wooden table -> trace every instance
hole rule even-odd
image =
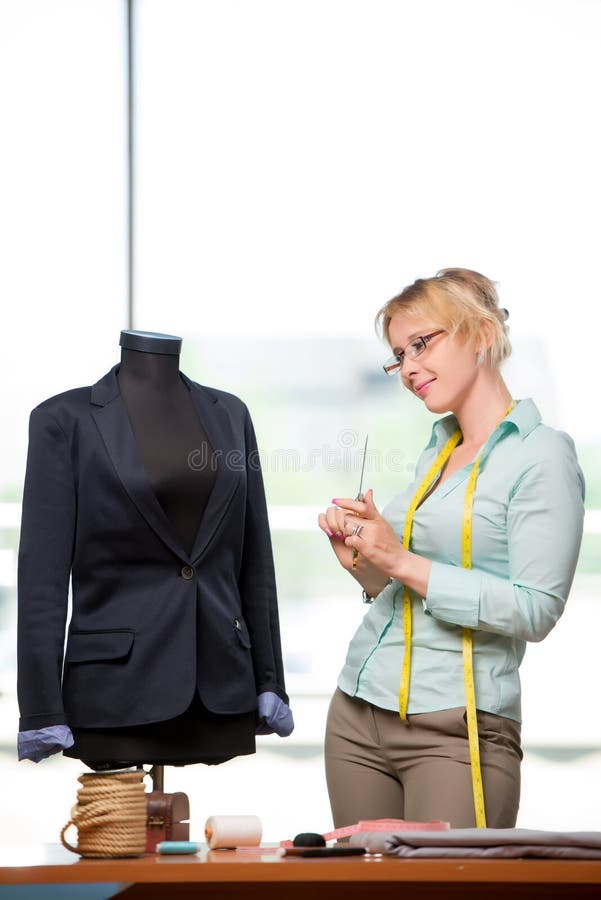
[[[41,847],[9,847],[0,848],[0,900],[19,895],[9,887],[16,885],[39,885],[33,894],[43,900],[44,886],[109,883],[120,889],[119,900],[190,900],[198,898],[213,900],[242,897],[246,900],[322,900],[354,900],[358,898],[409,898],[417,900],[483,898],[487,900],[504,900],[572,898],[601,898],[601,861],[462,859],[446,860],[398,859],[375,856],[315,859],[283,858],[276,847],[211,851],[189,856],[147,856],[137,859],[84,860],[56,845]]]

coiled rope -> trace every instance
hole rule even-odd
[[[61,831],[61,842],[65,848],[84,857],[116,857],[139,856],[144,854],[146,845],[147,802],[143,780],[145,772],[141,770],[134,772],[124,772],[107,774],[87,773],[77,777],[82,786],[77,793],[77,802],[71,811],[71,818]],[[72,824],[78,829],[78,846],[73,846],[65,839],[65,833]]]

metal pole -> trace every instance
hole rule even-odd
[[[135,0],[126,0],[127,28],[127,244],[128,306],[128,329],[134,329],[135,292],[135,108]],[[164,785],[164,767],[160,765],[153,765],[149,773],[151,777],[154,790],[163,791]]]
[[[134,312],[135,290],[134,276],[135,268],[135,201],[134,197],[135,179],[135,82],[134,37],[135,19],[134,0],[126,0],[127,32],[126,36],[127,50],[127,283],[127,328],[131,330],[134,326]]]

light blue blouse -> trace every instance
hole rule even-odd
[[[413,630],[408,714],[465,706],[461,636],[462,625],[472,628],[476,705],[480,709],[521,721],[519,668],[527,641],[542,641],[559,619],[570,591],[581,542],[584,512],[584,481],[571,437],[541,423],[540,414],[532,400],[522,400],[494,431],[483,448],[473,508],[472,570],[461,567],[461,530],[464,500],[471,464],[454,473],[429,495],[415,513],[410,550],[433,561],[425,599],[411,591]],[[404,649],[403,628],[403,586],[394,580],[374,601],[353,638],[338,683],[341,690],[385,709],[398,710],[398,693]],[[406,511],[424,475],[458,424],[451,414],[434,424],[431,440],[418,461],[415,481],[382,510],[401,540]]]

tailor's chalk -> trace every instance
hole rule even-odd
[[[193,854],[199,852],[201,849],[201,844],[199,843],[188,841],[164,841],[156,844],[156,852],[160,854]]]

